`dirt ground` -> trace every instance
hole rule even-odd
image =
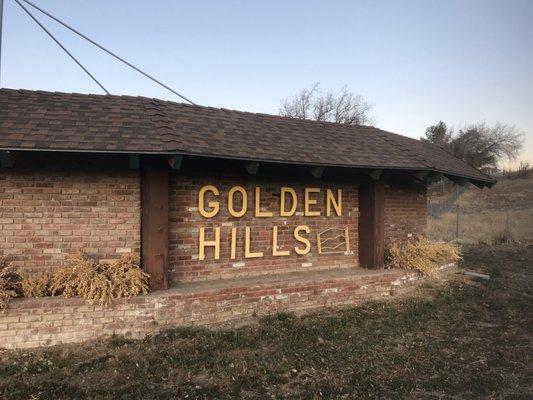
[[[473,280],[459,274],[447,285],[430,284],[417,296],[390,301],[368,303],[357,307],[327,310],[302,316],[284,314],[263,318],[259,323],[228,329],[176,329],[141,341],[132,341],[119,338],[77,345],[60,346],[33,351],[0,351],[0,399],[231,399],[235,398],[340,399],[457,399],[461,398],[531,399],[533,392],[533,282],[532,277],[533,249],[525,246],[486,247],[466,249],[462,268],[489,273],[491,280]]]

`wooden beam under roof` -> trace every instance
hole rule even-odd
[[[168,163],[170,167],[174,170],[178,170],[182,168],[181,167],[183,162],[183,155],[175,155],[168,158]]]
[[[367,174],[374,180],[378,180],[381,176],[383,172],[383,170],[381,169],[376,169],[369,171]]]
[[[250,161],[252,162],[246,162],[245,164],[245,168],[248,174],[252,175],[256,175],[258,171],[260,163],[255,161]]]
[[[311,167],[310,171],[312,176],[316,178],[321,178],[323,175],[325,168],[324,166],[314,166],[316,167]]]
[[[13,154],[9,151],[3,150],[1,151],[0,152],[0,168],[9,168],[13,167]]]

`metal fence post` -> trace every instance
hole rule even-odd
[[[510,212],[508,209],[506,212],[505,232],[504,233],[505,239],[505,243],[508,244],[512,243],[512,237],[510,229]]]
[[[455,231],[456,240],[459,240],[459,234],[460,216],[460,208],[458,204],[456,207],[456,233]]]
[[[508,209],[506,212],[506,220],[505,231],[508,233],[510,233],[510,212]]]

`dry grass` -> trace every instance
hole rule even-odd
[[[61,268],[54,273],[52,281],[52,290],[54,295],[60,294],[67,298],[78,296],[90,300],[95,300],[103,304],[109,303],[111,299],[111,283],[106,275],[105,270],[102,265],[90,259],[83,252],[79,252],[68,257],[69,267]]]
[[[506,179],[516,179],[527,178],[533,175],[533,166],[529,162],[521,161],[519,165],[516,169],[503,169],[500,175]]]
[[[431,241],[424,237],[418,236],[415,240],[402,244],[392,243],[388,250],[387,267],[415,270],[426,275],[435,276],[438,266],[446,262],[454,262],[461,259],[460,250],[458,245],[449,243]]]
[[[140,294],[147,294],[149,290],[148,281],[149,275],[142,271],[138,266],[138,257],[133,254],[126,254],[121,259],[113,261],[112,263],[107,266],[107,274],[111,282],[113,298],[126,298]]]
[[[460,198],[458,202],[460,211],[459,226],[459,241],[467,243],[507,243],[511,242],[520,243],[533,243],[533,175],[511,179],[500,179],[492,189],[481,189],[471,186]],[[448,241],[456,239],[456,212],[452,211],[437,219],[428,217],[428,237],[434,240],[441,240]]]
[[[12,266],[3,258],[0,262],[0,311],[2,311],[6,308],[9,303],[11,299],[17,297],[16,283],[14,282],[15,272]]]
[[[82,251],[69,257],[69,266],[57,270],[52,274],[37,274],[19,273],[5,260],[0,260],[0,311],[4,310],[12,298],[19,297],[31,298],[61,295],[65,297],[81,297],[87,300],[95,301],[101,304],[109,304],[114,298],[126,298],[141,294],[147,294],[149,290],[148,281],[149,275],[143,272],[138,264],[138,257],[132,254],[126,254],[119,259],[108,263],[100,263],[90,259]]]
[[[497,211],[461,212],[460,216],[459,231],[459,240],[468,243],[496,243],[501,242],[500,238],[504,235],[514,242],[521,243],[533,243],[533,208],[526,210],[518,210],[510,211],[509,214],[505,211]],[[455,240],[456,232],[456,216],[455,212],[450,212],[437,219],[433,218],[428,218],[428,235],[431,239],[448,241]],[[507,229],[507,220],[509,221]]]
[[[46,297],[52,295],[52,277],[50,274],[46,274],[37,274],[33,275],[27,274],[22,274],[21,277],[20,284],[22,292],[22,296],[27,298]]]
[[[138,264],[138,258],[132,254],[125,255],[119,260],[114,261],[110,264],[97,262],[88,258],[84,253],[80,252],[69,257],[69,267],[59,269],[53,274],[51,285],[53,295],[62,295],[66,297],[74,297],[78,296],[88,300],[94,300],[101,304],[109,304],[113,298],[129,297],[140,294],[146,294],[148,290],[148,275],[141,270]]]

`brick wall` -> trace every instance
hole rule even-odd
[[[173,173],[171,177],[170,210],[169,272],[172,283],[307,270],[354,267],[358,265],[358,194],[356,185],[320,184],[305,184],[277,181],[193,178]],[[100,259],[116,258],[123,252],[140,252],[140,192],[138,171],[114,170],[103,172],[20,170],[1,170],[0,175],[0,257],[9,255],[15,266],[30,270],[41,270],[63,265],[67,254],[80,249]],[[426,193],[424,185],[408,184],[387,184],[385,197],[385,238],[387,242],[393,238],[404,240],[415,234],[424,234],[426,227]],[[341,188],[343,192],[343,212],[341,216],[303,217],[303,195],[304,187],[320,187],[319,208],[325,214],[325,190]],[[326,229],[349,227],[350,254],[318,254],[315,234]],[[198,213],[198,190],[208,183],[220,188],[220,214],[208,220]],[[227,191],[234,185],[242,185],[248,192],[248,213],[242,218],[231,217],[226,208]],[[214,226],[221,227],[221,254],[219,260],[213,260],[213,248],[206,248],[206,260],[198,260],[199,227],[205,227],[206,238],[212,238]],[[279,217],[280,186],[293,187],[298,196],[297,213],[291,217]],[[305,255],[297,255],[293,250],[297,243],[292,230],[298,225],[308,225],[311,231],[307,236],[311,242],[311,251]],[[252,250],[264,251],[263,258],[243,258],[244,226],[250,226]],[[254,190],[257,185],[262,188],[261,207],[275,213],[271,218],[254,218]],[[278,226],[278,249],[292,250],[290,256],[272,256],[272,230],[272,226]],[[236,259],[229,258],[231,227],[238,227]]]
[[[113,335],[124,335],[128,337],[139,337],[165,329],[183,325],[208,325],[230,320],[252,317],[283,311],[298,311],[328,306],[351,305],[370,299],[386,297],[410,290],[422,281],[423,276],[402,270],[373,271],[361,269],[357,270],[322,271],[294,276],[280,280],[270,279],[269,281],[245,278],[226,286],[223,281],[191,283],[170,289],[128,299],[114,301],[112,305],[106,306],[92,305],[80,299],[49,298],[39,299],[17,299],[12,301],[4,313],[0,313],[0,348],[25,348],[83,341]]]
[[[321,183],[302,184],[293,182],[252,180],[193,178],[175,174],[171,177],[170,200],[170,226],[169,259],[170,279],[173,283],[306,270],[354,267],[358,265],[358,193],[356,185],[344,185]],[[341,251],[336,254],[318,254],[316,234],[330,228],[349,228],[350,253]],[[205,185],[215,185],[219,191],[220,210],[218,215],[212,218],[205,218],[198,212],[198,195],[200,188]],[[230,188],[236,185],[244,186],[248,195],[248,212],[241,218],[232,217],[227,210],[227,195]],[[214,248],[206,248],[206,258],[202,261],[198,260],[199,227],[205,227],[206,238],[214,239],[214,227],[221,227],[221,241],[220,259],[214,260]],[[281,186],[291,187],[296,191],[298,199],[296,214],[290,217],[279,217]],[[293,248],[299,244],[293,236],[294,228],[299,225],[308,225],[311,232],[305,236],[311,241],[311,251],[305,255],[297,255]],[[321,189],[315,209],[322,212],[321,216],[304,216],[304,187],[317,187]],[[335,193],[338,188],[342,189],[342,215],[325,216],[326,211],[325,200],[327,187]],[[251,251],[262,251],[265,255],[260,258],[244,258],[244,245],[245,227],[251,227]],[[263,210],[273,211],[273,217],[259,218],[254,216],[255,186],[261,187],[261,206]],[[272,230],[273,226],[278,226],[278,250],[291,250],[290,256],[272,256]],[[237,227],[237,251],[235,259],[230,259],[231,227]],[[235,204],[236,209],[241,210],[241,204]],[[208,202],[213,199],[212,195],[207,198]],[[326,234],[332,234],[338,231],[332,231]],[[236,199],[241,200],[240,194]]]
[[[41,270],[63,265],[67,254],[81,249],[90,255],[102,259],[118,258],[122,252],[138,252],[140,245],[140,191],[138,171],[119,171],[99,172],[95,170],[88,172],[28,170],[0,170],[0,257],[9,256],[15,266],[30,270]]]
[[[424,184],[387,184],[385,188],[385,244],[393,240],[405,241],[417,234],[423,235],[426,233],[427,219],[427,207],[426,188]]]
[[[373,271],[349,268],[358,266],[358,186],[324,182],[307,184],[271,180],[191,177],[172,173],[170,182],[169,245],[169,271],[171,283],[180,284],[169,290],[115,302],[107,307],[92,305],[80,299],[15,299],[0,317],[0,346],[16,348],[80,341],[115,334],[137,336],[178,325],[207,324],[279,311],[292,311],[332,305],[352,304],[365,299],[386,296],[418,280],[418,275],[401,271]],[[140,252],[140,192],[139,171],[103,169],[101,172],[25,170],[0,170],[0,256],[10,256],[15,266],[29,270],[42,271],[64,264],[66,255],[80,249],[100,259],[117,258],[123,252]],[[424,185],[406,184],[388,184],[385,193],[385,238],[405,240],[417,233],[424,233],[426,226],[426,194]],[[342,215],[303,216],[305,187],[320,187],[316,209],[325,214],[325,189],[342,189]],[[319,255],[316,234],[330,228],[349,229],[350,251]],[[198,209],[198,193],[201,187],[210,184],[219,189],[220,212],[214,219],[201,216]],[[248,213],[240,218],[232,217],[227,210],[227,193],[235,185],[244,186],[248,195]],[[213,248],[207,247],[205,260],[198,260],[199,227],[205,227],[206,239],[212,239],[215,226],[221,229],[220,258],[215,261]],[[279,216],[281,186],[293,187],[298,197],[296,214],[290,217]],[[297,255],[293,247],[302,245],[292,236],[296,225],[307,225],[312,232],[303,235],[311,241],[311,251],[305,255]],[[244,258],[244,227],[251,227],[251,249],[265,253],[262,258]],[[261,211],[273,211],[271,218],[254,217],[256,185],[261,187]],[[289,256],[273,256],[272,251],[272,226],[278,226],[278,250],[291,250]],[[230,256],[231,230],[237,228],[236,258]],[[235,209],[243,206],[236,200]],[[286,276],[275,274],[295,272]],[[206,201],[214,200],[210,194]]]

